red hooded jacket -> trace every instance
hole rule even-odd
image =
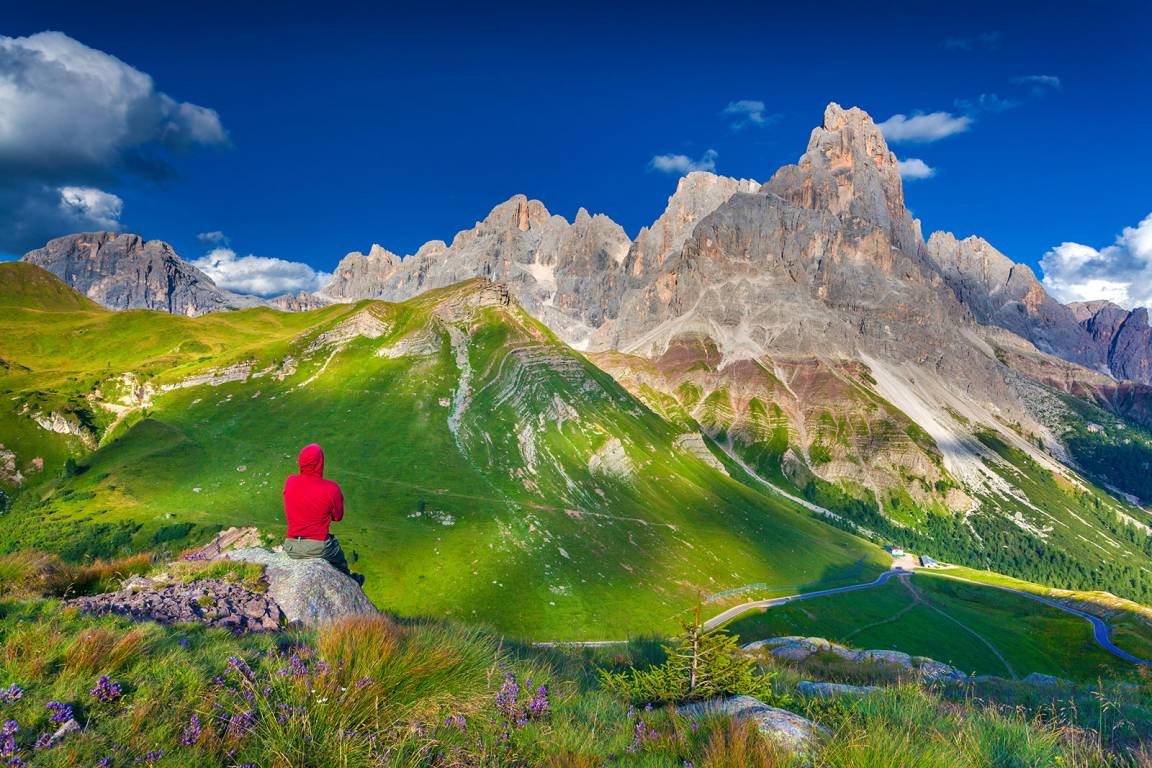
[[[324,455],[320,445],[311,444],[302,449],[299,455],[300,474],[287,477],[283,493],[285,505],[288,538],[303,538],[323,541],[329,536],[329,522],[342,520],[344,509],[342,491],[337,483],[323,478]]]

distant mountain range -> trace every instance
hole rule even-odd
[[[368,253],[349,252],[321,292],[280,296],[266,303],[288,311],[310,310],[328,303],[367,299],[404,300],[426,290],[481,276],[507,282],[525,307],[575,348],[594,350],[666,347],[671,337],[691,327],[716,335],[726,357],[751,355],[786,344],[798,350],[827,344],[834,315],[869,334],[864,318],[880,311],[914,308],[938,321],[1001,327],[1030,342],[1040,351],[1125,381],[1152,384],[1152,336],[1146,308],[1129,311],[1105,302],[1063,305],[1049,295],[1028,266],[1015,263],[978,236],[959,240],[948,232],[935,232],[926,241],[906,208],[895,160],[878,128],[865,112],[831,104],[798,164],[780,169],[766,184],[696,171],[682,178],[664,213],[633,240],[610,218],[580,210],[572,222],[549,212],[542,203],[518,194],[448,243],[432,240],[405,258],[375,244]],[[260,298],[225,292],[161,241],[144,241],[136,235],[97,232],[61,237],[23,258],[44,267],[93,300],[113,309],[148,308],[193,316],[265,303]],[[779,317],[752,322],[760,327],[747,336],[749,309],[760,306],[767,289]],[[922,294],[905,306],[911,284],[922,284]],[[852,346],[855,330],[842,340]]]
[[[478,481],[437,480],[434,487],[457,495],[453,515],[467,510],[472,486],[488,484],[506,498],[574,514],[643,516],[659,504],[661,483],[720,488],[714,469],[779,501],[782,492],[824,509],[823,521],[940,557],[1058,585],[1113,589],[1135,599],[1152,599],[1152,516],[1139,505],[1152,502],[1152,348],[1146,312],[1099,303],[1064,306],[1048,295],[1033,273],[978,238],[936,233],[926,239],[905,205],[896,159],[868,114],[832,104],[797,163],[780,168],[765,184],[694,172],[681,180],[664,213],[633,240],[610,218],[580,210],[571,223],[524,196],[513,197],[449,243],[434,240],[404,258],[379,247],[346,255],[320,293],[283,296],[266,303],[303,314],[216,313],[261,302],[222,291],[163,243],[101,232],[60,238],[25,256],[99,304],[118,309],[142,307],[198,318],[87,316],[72,297],[56,315],[33,310],[39,294],[62,291],[27,273],[28,292],[1,299],[22,312],[0,331],[31,339],[26,347],[0,343],[0,380],[11,394],[10,478],[41,453],[64,455],[29,424],[62,435],[72,451],[96,444],[105,463],[162,435],[159,445],[187,445],[211,466],[222,510],[236,465],[251,466],[270,426],[289,432],[302,422],[365,448],[403,436],[404,451],[380,455],[363,481],[370,491],[397,469],[419,495],[449,446]],[[104,425],[103,411],[139,415],[154,403],[165,404],[164,429],[134,442],[123,434],[129,415]],[[119,334],[116,348],[84,347],[82,368],[47,354],[98,327]],[[207,496],[174,496],[166,489],[134,492],[142,520],[180,501],[193,510]],[[611,503],[587,495],[587,476],[632,477],[644,473],[643,485],[629,479]],[[184,448],[156,459],[161,476],[182,476]],[[184,388],[227,386],[228,398],[206,406]],[[458,312],[476,291],[508,299]],[[676,469],[657,473],[668,447],[674,447]],[[599,408],[622,409],[619,422],[596,414]],[[709,570],[708,584],[737,587]],[[60,384],[48,387],[40,370],[53,371]]]

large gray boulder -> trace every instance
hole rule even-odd
[[[339,572],[324,560],[316,559],[294,560],[283,553],[257,547],[247,547],[224,553],[224,557],[234,560],[257,563],[265,566],[265,575],[268,585],[268,594],[279,606],[288,622],[297,622],[309,627],[315,627],[347,616],[378,613],[377,609],[354,580]]]
[[[875,686],[859,686],[826,682],[801,681],[797,686],[797,692],[807,698],[815,698],[822,699],[859,696],[870,694],[880,689]]]
[[[678,708],[681,715],[692,718],[714,716],[729,716],[741,721],[752,720],[761,734],[780,746],[796,754],[806,754],[810,752],[817,738],[827,734],[827,730],[816,723],[790,711],[767,705],[754,697],[741,695],[722,699],[714,699]]]

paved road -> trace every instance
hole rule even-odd
[[[1083,618],[1092,625],[1094,641],[1108,652],[1124,660],[1139,665],[1152,667],[1152,661],[1140,658],[1116,646],[1111,639],[1111,630],[1107,623],[1101,618],[1038,595],[1008,587],[994,585],[936,572],[937,576],[1012,593],[1047,605],[1061,611]],[[725,611],[704,623],[704,629],[712,629],[743,613],[760,608],[770,608],[801,600],[876,587],[885,583],[894,576],[909,575],[906,570],[891,570],[883,573],[873,582],[741,604]]]
[[[841,587],[745,603],[731,608],[704,622],[703,626],[705,630],[710,630],[749,610],[775,607],[802,600],[830,595],[867,589],[883,585],[894,576],[908,575],[908,571],[900,570],[889,570],[881,574],[877,579],[872,582]]]
[[[1107,651],[1120,658],[1138,665],[1152,667],[1152,660],[1142,659],[1116,646],[1111,640],[1111,630],[1107,623],[1099,617],[1065,605],[1053,600],[1031,593],[1003,586],[993,585],[943,573],[933,573],[939,577],[1009,592],[1042,603],[1062,611],[1085,619],[1092,625],[1094,641]]]

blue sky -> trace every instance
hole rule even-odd
[[[11,253],[72,223],[96,219],[172,243],[186,259],[200,258],[214,244],[197,240],[199,233],[222,232],[235,252],[302,262],[326,272],[349,250],[366,250],[374,241],[404,255],[430,238],[448,239],[515,193],[526,193],[570,219],[579,206],[610,215],[632,234],[659,215],[686,160],[654,160],[676,154],[726,175],[766,180],[776,168],[800,156],[828,101],[863,107],[879,122],[897,115],[948,113],[904,127],[911,138],[891,145],[902,159],[919,159],[934,175],[906,181],[906,200],[926,228],[982,235],[1014,259],[1034,265],[1061,242],[1081,244],[1093,252],[1048,265],[1078,291],[1090,277],[1107,282],[1121,269],[1128,288],[1142,276],[1139,230],[1118,256],[1105,248],[1152,213],[1152,87],[1147,5],[1139,3],[1076,4],[1062,10],[1049,3],[930,3],[699,4],[460,7],[430,3],[404,8],[330,2],[319,12],[286,5],[197,3],[193,14],[177,3],[7,3],[0,34],[14,39],[54,29],[151,77],[151,91],[132,91],[131,130],[65,163],[49,141],[33,151],[38,136],[6,134],[0,88],[0,174],[0,249]],[[25,78],[29,126],[84,126],[85,134],[62,134],[70,147],[117,123],[88,123],[125,94],[118,90],[87,108],[54,112],[35,99],[36,78]],[[0,57],[0,78],[22,64]]]

